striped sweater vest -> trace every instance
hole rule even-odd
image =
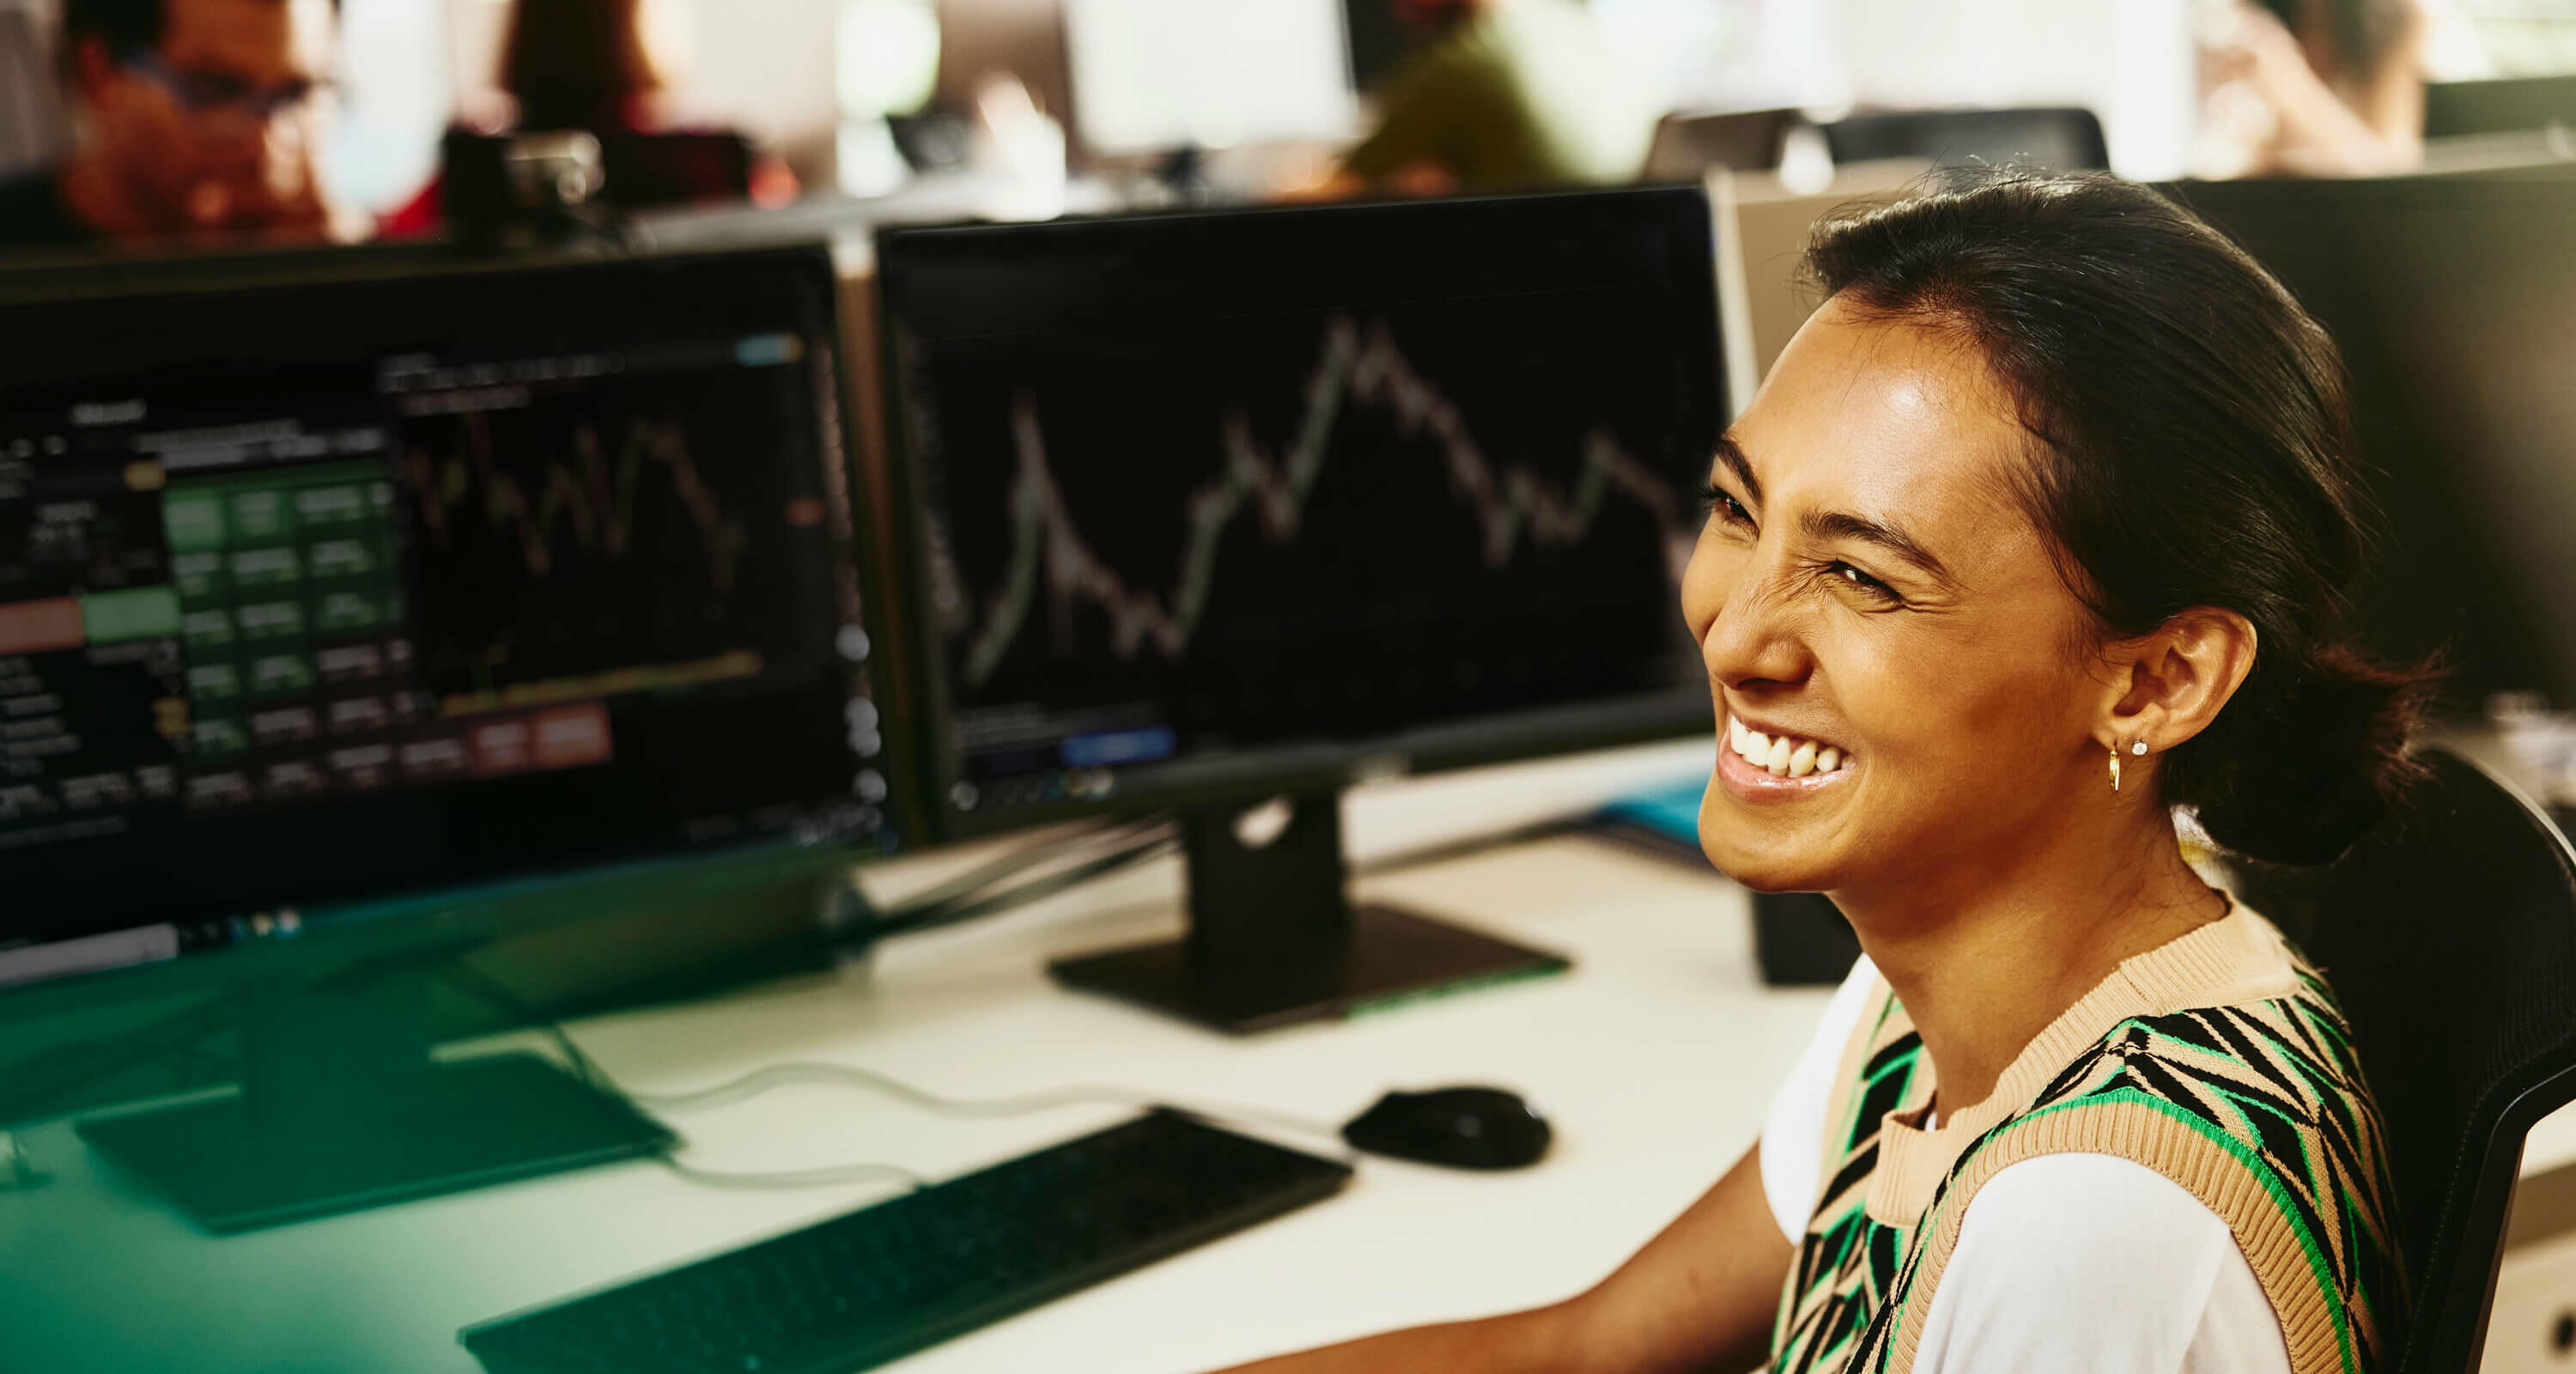
[[[2133,1160],[2181,1186],[2225,1220],[2278,1317],[2295,1374],[2369,1374],[2390,1351],[2403,1297],[2381,1123],[2363,1080],[2348,1027],[2321,978],[2293,955],[2268,921],[2240,905],[2216,922],[2127,961],[2035,1038],[2005,1071],[1987,1100],[1922,1129],[1933,1094],[1931,1064],[1894,993],[1879,983],[1844,1054],[1826,1125],[1821,1194],[1786,1281],[1773,1339],[1773,1374],[1904,1374],[1911,1370],[1940,1277],[1977,1189],[2009,1164],[2051,1153],[2087,1152]]]

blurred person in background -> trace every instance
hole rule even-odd
[[[2209,175],[2378,175],[2407,170],[2421,164],[2426,48],[2431,25],[2421,0],[2236,0],[2220,8],[2209,52],[2204,169]]]
[[[520,129],[646,132],[663,125],[668,59],[662,50],[665,42],[642,0],[521,0],[513,6],[500,60],[499,85],[515,105],[511,122]]]
[[[245,235],[319,239],[333,230],[333,215],[315,175],[317,106],[332,59],[336,16],[334,0],[64,0],[60,64],[76,131],[73,149],[63,161],[0,186],[0,246],[73,246],[95,242],[204,239]]]
[[[1380,122],[1373,135],[1348,154],[1331,190],[1347,193],[1375,183],[1418,193],[1615,183],[1633,180],[1642,169],[1658,116],[1638,79],[1615,58],[1585,8],[1574,0],[1394,0],[1399,19],[1417,36],[1414,52],[1388,77],[1379,101]]]
[[[511,11],[499,58],[497,107],[469,111],[465,122],[477,133],[580,131],[605,139],[638,135],[721,132],[681,118],[670,93],[675,69],[669,11],[646,0],[517,0]],[[754,156],[746,188],[736,167],[674,147],[667,156],[650,159],[656,203],[735,199],[745,194],[762,205],[792,201],[799,190],[794,174],[775,156]],[[399,238],[427,232],[445,217],[443,177],[383,221],[381,233]],[[621,190],[613,174],[604,193],[616,204]]]

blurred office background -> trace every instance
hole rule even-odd
[[[1189,149],[1214,164],[1213,193],[1243,199],[1292,191],[1369,131],[1373,98],[1431,36],[1401,16],[1410,0],[1245,0],[1220,6],[1181,0],[634,0],[659,85],[656,118],[664,127],[737,131],[786,174],[760,183],[761,198],[891,192],[924,170],[982,162],[1041,177],[1052,162],[1117,189],[1147,166],[1143,156]],[[1590,0],[1583,17],[1656,115],[1682,120],[1781,109],[1828,121],[1854,111],[2053,107],[2089,110],[2100,120],[2113,170],[2145,180],[2245,170],[2217,141],[2234,119],[2223,63],[2252,4],[2202,0]],[[385,222],[435,179],[442,133],[452,126],[503,128],[512,117],[500,74],[512,0],[343,0],[323,177],[339,201]],[[2407,63],[2432,84],[2576,74],[2576,4],[2568,0],[2414,0]],[[0,177],[40,167],[65,149],[73,121],[52,71],[61,0],[0,0]],[[1022,109],[1064,135],[1062,154],[1008,122]],[[994,93],[1003,80],[1026,92],[1025,108]]]

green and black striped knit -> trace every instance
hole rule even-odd
[[[2404,1303],[2382,1126],[2361,1075],[2348,1027],[2321,978],[2298,960],[2268,921],[2240,906],[2218,921],[2129,961],[2045,1029],[2008,1067],[1987,1100],[1922,1130],[1934,1088],[1920,1039],[1891,991],[1879,984],[1842,1059],[1825,1135],[1821,1194],[1786,1283],[1772,1345],[1774,1374],[1903,1374],[1911,1368],[1938,1282],[1977,1189],[2007,1166],[2043,1155],[2077,1152],[2117,1156],[2144,1166],[2184,1188],[2226,1222],[2277,1315],[2295,1374],[2366,1374],[2382,1366]]]

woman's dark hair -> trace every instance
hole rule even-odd
[[[1917,197],[1827,217],[1804,258],[1811,283],[1852,309],[1951,333],[1974,345],[2015,403],[2037,456],[2019,495],[2054,543],[2069,584],[2115,639],[2145,634],[2194,606],[2234,610],[2253,624],[2259,642],[2250,674],[2207,731],[2166,754],[2160,777],[2166,803],[2191,807],[2212,840],[2252,859],[2304,864],[2332,861],[2377,820],[2416,771],[2405,751],[2433,676],[2429,668],[2380,666],[2353,644],[2346,595],[2366,548],[2350,461],[2353,442],[2344,369],[2332,340],[2275,279],[2223,236],[2154,190],[2113,178],[1968,168]]]
[[[632,118],[634,101],[657,91],[663,85],[644,37],[640,0],[516,0],[500,61],[500,85],[518,101],[520,127],[538,130],[623,128]]]

